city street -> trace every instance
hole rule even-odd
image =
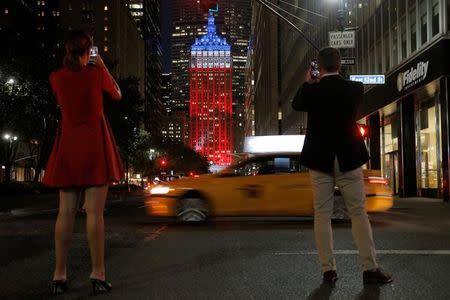
[[[358,267],[357,257],[351,237],[350,224],[341,222],[334,225],[335,233],[335,245],[339,278],[334,287],[321,286],[321,276],[314,244],[312,219],[304,218],[275,219],[245,218],[220,218],[201,225],[183,225],[170,220],[149,218],[144,212],[142,198],[126,201],[109,202],[105,215],[106,227],[106,253],[107,277],[113,284],[113,292],[103,297],[117,299],[352,299],[446,299],[450,297],[448,272],[447,267],[450,263],[450,206],[436,199],[410,198],[397,200],[394,208],[388,212],[371,216],[375,239],[382,267],[393,274],[395,283],[381,287],[362,284],[362,274]],[[51,297],[49,288],[54,260],[52,232],[56,212],[42,208],[23,215],[3,214],[0,218],[0,292],[2,299],[46,299]],[[89,270],[89,255],[84,232],[84,215],[78,214],[70,258],[68,280],[71,290],[60,299],[84,299],[93,296],[88,282]]]

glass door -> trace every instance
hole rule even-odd
[[[418,103],[416,111],[416,140],[417,162],[417,183],[420,195],[423,197],[439,197],[439,188],[441,184],[441,173],[440,164],[441,160],[439,156],[440,152],[439,125],[440,119],[439,108],[436,104],[436,97],[425,97],[418,99]]]

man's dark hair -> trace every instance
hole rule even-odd
[[[320,67],[328,72],[336,72],[340,70],[341,64],[341,58],[339,50],[335,48],[329,47],[320,50],[318,57],[318,62]]]

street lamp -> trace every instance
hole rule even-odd
[[[6,133],[5,135],[4,133],[3,139],[5,140],[9,140],[11,142],[13,141],[17,141],[18,137],[16,136],[14,136],[8,133]]]
[[[5,83],[12,85],[15,83],[15,79],[13,78],[9,78],[7,82]]]

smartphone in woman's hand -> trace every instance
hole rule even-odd
[[[90,63],[94,64],[96,61],[96,59],[98,55],[98,47],[96,46],[92,46],[90,51],[90,55],[89,62]]]

